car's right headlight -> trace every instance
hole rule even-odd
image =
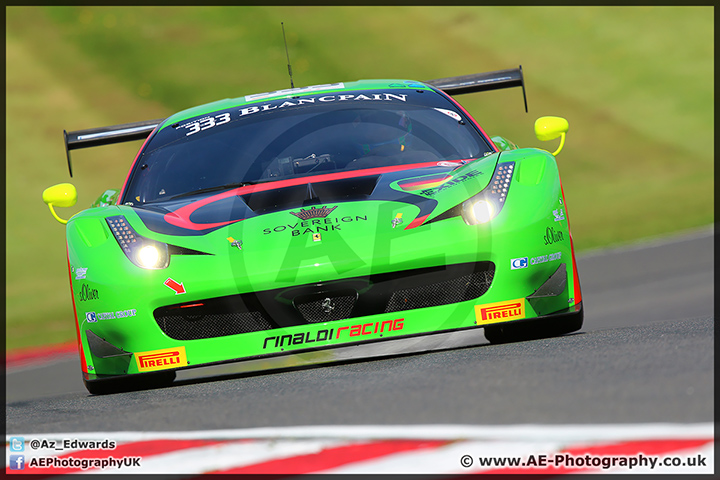
[[[122,215],[105,218],[115,238],[125,254],[132,263],[139,267],[147,269],[159,269],[166,268],[169,264],[169,260],[168,245],[142,236],[137,233]]]

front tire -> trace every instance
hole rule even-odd
[[[487,340],[493,344],[511,343],[515,342],[533,340],[544,338],[554,337],[581,330],[583,323],[583,310],[581,306],[579,311],[561,315],[554,317],[544,318],[528,321],[502,323],[497,325],[491,325],[484,328],[484,333]]]

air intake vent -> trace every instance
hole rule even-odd
[[[392,295],[384,312],[394,312],[450,304],[474,299],[484,294],[490,287],[494,274],[494,270],[478,272],[441,282],[396,291]]]
[[[258,312],[249,312],[197,315],[183,315],[179,312],[175,315],[156,315],[156,321],[165,334],[176,340],[189,340],[211,338],[271,329],[273,326]]]
[[[186,340],[211,338],[367,316],[451,304],[475,299],[486,293],[493,280],[495,265],[491,262],[476,262],[406,270],[304,285],[208,299],[161,307],[154,311],[155,320],[164,333],[173,339]]]
[[[302,295],[295,298],[294,305],[308,323],[317,323],[350,318],[351,312],[359,295],[353,290],[346,291],[324,292],[312,295]]]
[[[250,193],[241,196],[242,200],[257,214],[261,214],[313,204],[326,204],[343,201],[366,200],[372,193],[380,177],[379,175],[371,175],[323,182],[311,183],[282,188]]]

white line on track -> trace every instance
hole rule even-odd
[[[265,440],[256,442],[234,442],[182,450],[142,459],[142,474],[196,474],[251,465],[266,461],[322,452],[323,449],[336,445],[339,442],[327,440],[308,440],[302,442],[277,440]],[[95,470],[86,473],[102,473]],[[106,473],[118,473],[111,470]]]
[[[545,456],[549,458],[569,449],[577,452],[595,448],[597,458],[607,455],[637,457],[645,446],[658,453],[654,457],[704,458],[705,465],[673,467],[663,467],[659,470],[640,470],[641,465],[626,470],[590,468],[585,473],[645,472],[652,473],[714,473],[714,423],[681,424],[665,423],[645,424],[557,425],[485,425],[303,426],[173,432],[104,432],[7,434],[6,460],[10,460],[10,437],[24,437],[26,462],[48,454],[70,457],[74,451],[52,452],[29,449],[30,440],[114,440],[119,450],[80,452],[80,458],[137,455],[142,456],[142,466],[124,469],[126,473],[198,474],[216,471],[259,469],[265,473],[295,474],[295,469],[319,473],[421,473],[450,474],[475,473],[499,468],[480,465],[480,458],[491,458]],[[81,473],[124,473],[115,468],[100,469],[94,468]],[[461,465],[460,459],[469,455],[477,462],[467,468]],[[189,445],[181,443],[196,440],[214,441],[218,443]],[[349,449],[353,452],[342,457],[335,457],[333,452]],[[159,450],[141,442],[148,442],[167,447]],[[404,441],[411,444],[394,448],[391,443]]]
[[[521,456],[546,454],[550,455],[562,448],[563,444],[559,442],[543,442],[465,441],[452,444],[429,451],[424,451],[421,456],[415,452],[401,453],[384,457],[378,460],[363,461],[328,470],[324,470],[323,473],[336,474],[377,474],[381,473],[394,474],[421,474],[430,472],[452,474],[475,473],[479,468],[463,468],[458,460],[464,455],[471,454],[481,454],[485,457]]]
[[[679,439],[714,436],[714,423],[679,424],[673,423],[648,423],[644,424],[612,424],[538,425],[534,424],[485,426],[459,425],[353,425],[269,427],[259,428],[188,431],[144,432],[121,431],[117,432],[36,433],[22,434],[7,434],[6,438],[14,437],[56,439],[104,440],[108,438],[119,442],[128,441],[144,441],[170,438],[179,440],[202,439],[212,439],[315,438],[366,439],[468,439],[516,441],[567,441],[624,440],[663,438],[675,438]]]

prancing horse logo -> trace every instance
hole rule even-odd
[[[330,313],[335,307],[331,299],[329,298],[325,298],[322,302],[321,306],[322,306],[323,311],[326,313]]]

